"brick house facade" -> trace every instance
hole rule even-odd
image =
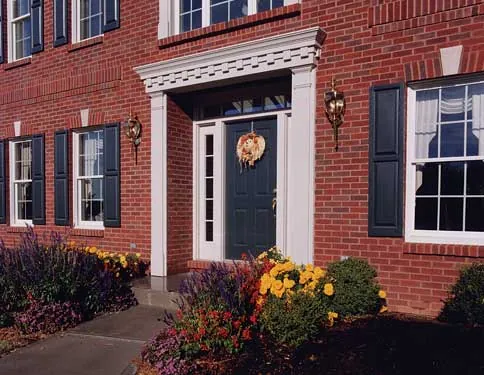
[[[40,214],[33,226],[38,233],[65,232],[75,241],[115,251],[136,251],[152,261],[152,274],[160,276],[199,267],[211,260],[223,260],[231,228],[226,220],[227,180],[237,185],[251,170],[233,173],[224,160],[236,145],[225,145],[229,133],[244,121],[252,129],[269,116],[277,127],[277,154],[268,146],[266,159],[277,158],[277,186],[268,186],[264,203],[272,200],[272,188],[277,187],[277,220],[259,207],[250,208],[263,216],[256,226],[273,225],[278,245],[297,260],[322,265],[345,256],[364,257],[378,269],[379,280],[388,292],[389,307],[396,311],[435,315],[462,265],[484,259],[484,229],[474,222],[483,206],[468,177],[464,177],[465,190],[442,198],[445,179],[439,165],[438,191],[414,217],[422,181],[413,192],[408,183],[422,178],[416,166],[434,162],[428,139],[423,148],[408,141],[419,137],[420,118],[415,114],[433,109],[442,115],[435,126],[473,123],[463,134],[479,143],[479,125],[476,130],[480,85],[484,78],[484,2],[480,0],[426,1],[411,0],[333,1],[325,0],[243,1],[240,9],[230,1],[210,7],[210,1],[103,1],[98,22],[92,9],[85,19],[80,1],[27,1],[26,8],[12,6],[23,1],[1,0],[0,137],[3,141],[4,169],[0,175],[4,201],[0,198],[1,238],[11,246],[31,219],[30,210]],[[347,108],[339,136],[339,150],[334,149],[333,131],[324,113],[324,97],[333,76],[346,98]],[[469,163],[480,163],[480,151],[470,154],[471,141],[465,141],[462,155],[456,145],[447,155],[440,152],[454,144],[459,131],[441,136],[436,162],[445,165],[449,156],[467,172]],[[123,122],[132,110],[144,126],[137,155],[121,127],[112,134],[105,125]],[[15,171],[15,164],[23,170],[29,159],[26,149],[46,159],[31,161],[34,176]],[[96,186],[98,178],[109,180],[109,165],[100,173],[100,153],[115,168],[114,179]],[[25,17],[30,17],[33,32],[13,33]],[[434,202],[439,231],[418,218],[431,217]],[[390,179],[375,166],[381,161],[390,163]],[[24,186],[41,186],[33,201]],[[104,211],[99,212],[99,189],[104,189]],[[461,199],[472,204],[450,203],[444,199]],[[422,99],[426,90],[438,99]],[[379,119],[395,127],[390,133]],[[468,231],[453,222],[460,221],[472,229]],[[36,139],[43,134],[40,154]],[[58,160],[67,163],[64,175]],[[459,218],[443,218],[441,211]],[[36,164],[41,176],[36,185]],[[416,156],[423,149],[426,159]],[[210,18],[221,21],[210,25]]]

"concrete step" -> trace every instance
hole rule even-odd
[[[150,276],[137,280],[133,284],[133,291],[140,305],[145,305],[158,307],[169,310],[175,310],[179,308],[175,301],[181,297],[178,291],[181,281],[185,279],[189,274],[185,273],[183,274],[172,275],[167,277],[158,277]]]

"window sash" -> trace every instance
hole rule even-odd
[[[20,199],[19,192],[19,188],[30,185],[32,189],[32,140],[21,140],[23,141],[11,142],[11,147],[10,149],[12,157],[10,161],[10,165],[11,185],[10,184],[11,194],[10,196],[11,202],[12,225],[18,226],[27,224],[32,226],[32,196],[28,199]],[[20,217],[27,214],[20,215],[19,208],[19,203],[30,203],[31,205],[30,218]],[[17,168],[18,164],[22,168],[26,166],[30,169],[30,178],[18,178],[17,173]],[[28,148],[24,148],[18,149],[18,145],[28,146]],[[22,151],[28,149],[29,151],[27,156]]]
[[[100,0],[100,11],[96,13],[91,13],[91,0],[76,0],[75,4],[72,8],[72,20],[76,20],[72,22],[72,29],[73,41],[74,43],[93,38],[103,35],[103,13],[104,15],[103,7],[104,1]],[[82,1],[88,1],[88,15],[84,17],[81,17],[81,11]],[[93,34],[92,26],[93,28],[92,22],[97,16],[99,19],[99,33]],[[87,24],[87,35],[82,35],[82,22],[88,20]]]
[[[9,29],[8,27],[9,34],[8,38],[9,44],[9,61],[15,61],[31,56],[31,42],[30,27],[27,28],[28,32],[27,37],[22,33],[23,38],[17,38],[17,30],[19,27],[23,29],[24,28],[24,24],[31,21],[30,6],[30,2],[29,0],[26,13],[13,17],[14,11],[14,4],[12,0],[8,1],[8,17]],[[19,49],[18,43],[21,42],[26,43],[26,46],[22,45],[23,48]]]

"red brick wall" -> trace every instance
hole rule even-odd
[[[168,110],[168,126],[167,130],[168,146],[168,181],[167,185],[168,193],[167,199],[168,207],[168,248],[167,261],[168,273],[172,274],[187,271],[187,262],[193,258],[192,241],[192,214],[193,208],[192,189],[193,181],[192,177],[193,171],[192,166],[193,146],[192,142],[193,136],[193,126],[191,118],[185,113],[175,101],[169,98],[167,106]]]
[[[254,39],[318,25],[327,32],[317,73],[316,167],[315,260],[320,265],[348,254],[367,258],[378,268],[381,282],[388,291],[390,307],[399,311],[435,314],[440,307],[440,301],[462,265],[484,257],[484,248],[466,246],[405,244],[402,239],[367,238],[368,155],[368,90],[371,85],[436,77],[441,75],[439,48],[460,44],[464,45],[462,73],[484,71],[484,2],[477,0],[394,1],[386,0],[303,0],[301,4],[211,27],[164,41],[157,42],[158,1],[121,0],[121,29],[104,34],[101,43],[77,49],[67,46],[52,49],[52,2],[45,2],[45,51],[33,56],[30,64],[5,70],[6,64],[0,65],[0,137],[12,136],[14,121],[21,120],[23,135],[46,131],[47,155],[52,155],[54,131],[79,123],[79,109],[89,108],[97,116],[91,123],[110,122],[123,119],[131,109],[137,112],[144,126],[143,138],[136,165],[127,140],[122,138],[122,229],[105,229],[103,238],[80,236],[80,240],[98,244],[110,249],[128,250],[130,242],[135,242],[145,255],[149,255],[150,229],[150,114],[149,99],[132,67]],[[175,182],[168,192],[169,198],[177,202],[169,210],[169,270],[183,270],[185,260],[191,256],[191,205],[188,181],[180,179],[182,170],[190,172],[191,162],[190,155],[170,144],[169,153],[186,160],[187,164],[169,166],[169,180]],[[333,150],[332,131],[323,113],[323,95],[334,75],[347,98],[347,113],[341,131],[339,152]],[[170,104],[169,136],[175,143],[190,135],[186,117]],[[47,225],[41,229],[58,229],[53,224],[52,160],[47,159]],[[9,232],[9,226],[0,226],[0,234],[11,243],[18,234]],[[186,138],[182,148],[192,146]],[[185,234],[174,230],[185,227]]]

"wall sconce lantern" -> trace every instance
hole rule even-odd
[[[331,91],[325,93],[325,113],[333,128],[335,145],[335,150],[338,151],[338,134],[339,126],[343,123],[346,106],[345,98],[343,92],[337,92],[336,87],[335,79],[333,77],[331,84]]]
[[[130,113],[128,119],[122,124],[124,132],[129,139],[133,146],[136,154],[136,163],[137,161],[137,148],[141,142],[141,138],[142,126],[136,114],[133,116],[131,112]]]

